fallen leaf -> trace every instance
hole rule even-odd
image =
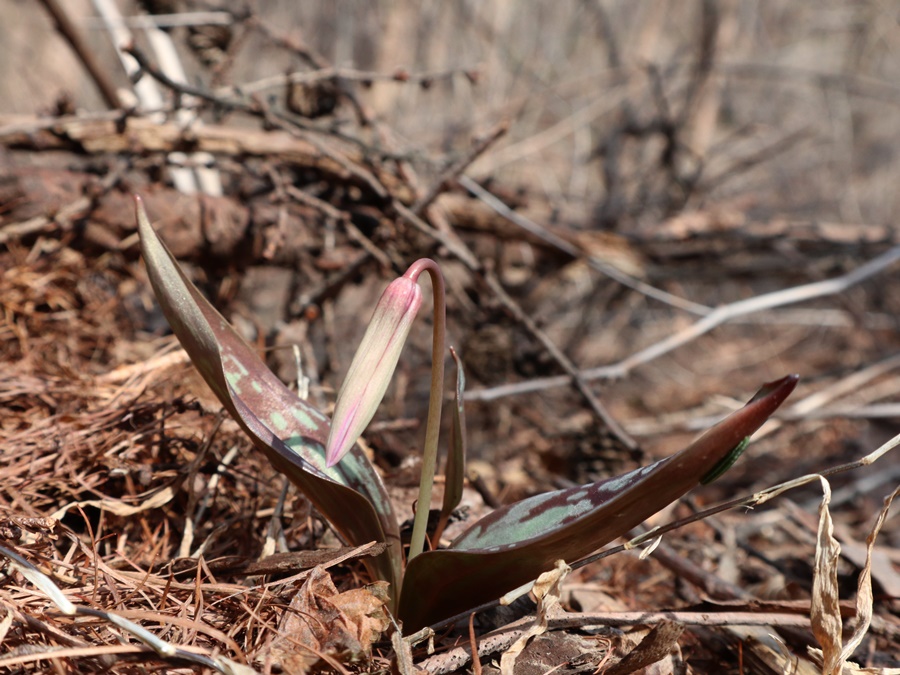
[[[831,494],[830,486],[827,480],[820,476],[823,492],[823,496],[819,511],[820,515],[816,547],[814,577],[811,604],[811,623],[813,632],[823,652],[823,675],[841,675],[842,623],[840,612],[837,568],[840,552],[840,546],[833,534],[833,524],[829,509]]]
[[[68,503],[50,516],[60,521],[70,509],[88,506],[96,508],[124,517],[131,516],[144,511],[158,508],[168,503],[174,496],[175,492],[172,487],[167,487],[160,490],[139,504],[133,505],[117,500],[110,499],[90,500]]]
[[[869,628],[873,613],[872,570],[873,552],[875,541],[886,519],[893,500],[900,491],[898,486],[884,501],[884,505],[866,541],[866,561],[858,579],[856,625],[851,637],[843,649],[840,656],[842,661],[848,659],[859,645]]]
[[[365,659],[371,656],[371,646],[391,624],[385,607],[388,597],[386,582],[378,582],[367,587],[338,592],[325,568],[318,566],[311,570],[303,585],[294,597],[279,626],[279,636],[272,644],[272,655],[280,660],[289,672],[304,672],[327,657],[334,657],[344,662]]]
[[[540,635],[546,631],[548,623],[548,612],[559,604],[560,588],[563,580],[572,569],[562,560],[557,560],[555,568],[540,575],[534,584],[532,591],[537,601],[537,615],[535,623],[502,655],[500,664],[501,668],[501,675],[514,675],[516,659],[525,648],[531,638]]]
[[[663,622],[652,629],[623,659],[606,671],[607,675],[626,675],[648,667],[660,661],[670,654],[684,630],[686,625],[675,622]]]

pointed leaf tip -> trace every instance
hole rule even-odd
[[[761,387],[752,398],[748,401],[748,405],[774,394],[779,404],[793,391],[799,381],[799,374],[790,374],[777,380],[765,383]]]

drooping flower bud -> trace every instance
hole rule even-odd
[[[331,428],[326,446],[326,462],[329,467],[334,465],[349,451],[373,417],[385,393],[416,314],[422,303],[422,290],[412,278],[405,276],[393,281],[385,290],[376,306],[373,316],[338,394]]]

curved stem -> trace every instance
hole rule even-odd
[[[431,278],[434,301],[434,313],[431,386],[421,473],[419,491],[408,558],[410,560],[422,552],[424,548],[437,457],[443,395],[445,336],[446,314],[444,281],[438,265],[430,259],[421,259],[413,264],[404,276],[417,280],[422,271],[427,271]]]

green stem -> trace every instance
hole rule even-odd
[[[437,458],[443,394],[446,313],[444,281],[438,265],[430,259],[422,259],[413,264],[404,276],[417,280],[422,271],[427,271],[431,277],[434,302],[434,315],[431,386],[419,491],[408,558],[410,560],[424,551],[424,546]]]

